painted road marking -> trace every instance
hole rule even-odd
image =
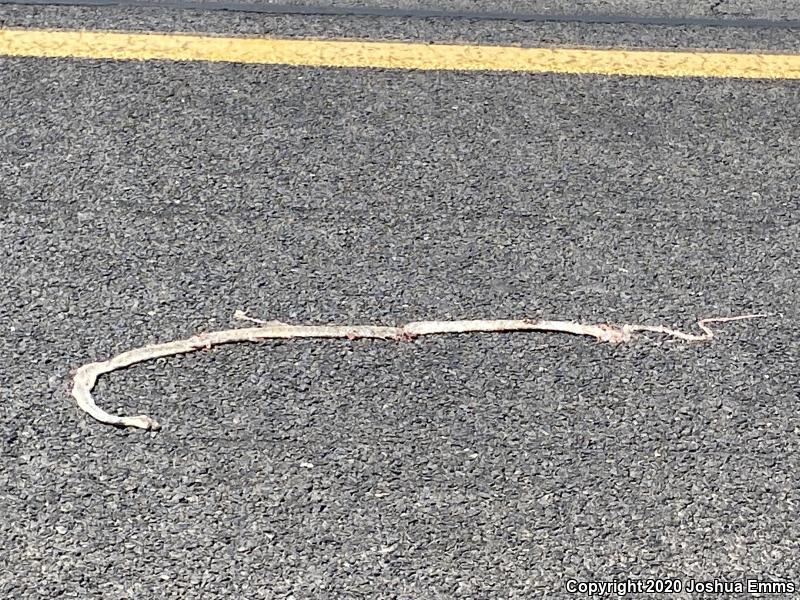
[[[693,51],[664,51],[617,49],[525,48],[518,47],[345,40],[285,39],[180,34],[56,30],[0,29],[0,55],[24,57],[56,57],[96,59],[202,61],[302,66],[475,71],[497,71],[675,77],[726,77],[780,79],[800,79],[800,55]]]

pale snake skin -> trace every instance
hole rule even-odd
[[[156,420],[146,415],[122,416],[110,414],[96,405],[91,392],[99,376],[152,359],[186,353],[223,344],[238,342],[256,342],[269,339],[310,338],[343,338],[351,340],[365,338],[402,341],[428,335],[483,332],[539,331],[559,332],[594,337],[597,341],[615,344],[629,342],[635,332],[648,332],[659,333],[690,342],[711,340],[715,335],[707,324],[763,317],[768,315],[756,314],[702,319],[696,323],[703,333],[699,335],[689,334],[663,326],[598,324],[588,325],[567,321],[539,320],[481,320],[419,321],[400,326],[346,325],[291,325],[276,321],[263,321],[249,317],[241,311],[236,311],[234,318],[259,323],[258,327],[239,328],[200,334],[187,339],[149,345],[126,351],[110,359],[81,366],[74,373],[72,394],[81,409],[98,421],[106,424],[157,431],[161,427]]]

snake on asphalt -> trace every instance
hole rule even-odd
[[[238,342],[257,342],[270,339],[313,338],[373,339],[407,341],[421,336],[481,332],[549,331],[594,337],[598,342],[617,344],[630,341],[634,333],[641,332],[659,333],[690,342],[710,341],[715,335],[708,324],[764,317],[768,315],[752,314],[729,317],[706,318],[696,322],[703,334],[689,334],[663,326],[594,324],[589,325],[568,321],[517,319],[430,321],[413,322],[400,326],[351,325],[292,325],[276,321],[264,321],[250,317],[241,311],[236,311],[234,318],[257,323],[257,327],[236,328],[199,334],[186,339],[149,345],[129,350],[104,361],[88,363],[74,371],[72,394],[80,408],[99,422],[122,427],[132,427],[147,430],[159,430],[161,424],[147,415],[121,416],[108,413],[96,405],[91,392],[101,375],[152,359],[187,353],[219,345]]]

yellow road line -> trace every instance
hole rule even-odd
[[[47,57],[71,57],[95,59],[201,61],[313,66],[435,70],[475,70],[674,77],[729,77],[783,79],[800,79],[800,55],[689,51],[662,51],[607,49],[527,48],[516,47],[346,40],[281,39],[203,35],[55,30],[0,29],[0,56]]]

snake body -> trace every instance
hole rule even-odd
[[[598,342],[617,344],[630,341],[635,332],[652,332],[666,335],[686,341],[708,341],[714,337],[713,331],[708,327],[708,323],[733,321],[767,316],[758,314],[703,319],[697,323],[703,334],[689,334],[663,326],[598,324],[589,325],[566,321],[521,319],[432,321],[420,321],[401,326],[343,325],[291,325],[276,321],[264,321],[252,318],[237,310],[234,318],[259,323],[258,327],[237,328],[200,334],[186,339],[144,346],[126,351],[107,360],[85,364],[74,372],[72,395],[81,409],[101,423],[124,427],[132,427],[147,430],[159,430],[161,424],[147,415],[121,416],[110,414],[96,405],[91,393],[99,377],[104,374],[157,358],[183,354],[224,344],[240,342],[257,342],[269,339],[316,338],[373,339],[407,341],[422,336],[447,334],[483,332],[548,331],[595,337]]]

